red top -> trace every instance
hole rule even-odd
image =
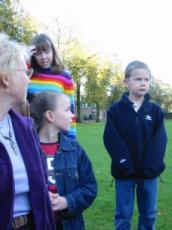
[[[54,157],[58,150],[59,146],[60,145],[56,142],[57,143],[41,143],[41,148],[42,150],[46,156],[48,172],[48,183],[49,191],[54,192],[52,193],[57,193],[57,188],[55,179],[54,164]]]

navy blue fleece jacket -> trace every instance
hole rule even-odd
[[[134,109],[132,103],[128,98],[128,93],[124,93],[120,101],[117,102],[112,105],[107,112],[107,121],[105,126],[104,135],[104,144],[111,158],[112,162],[111,172],[113,177],[118,178],[153,178],[160,175],[164,169],[165,165],[163,161],[165,152],[167,139],[164,124],[163,113],[161,109],[157,104],[150,102],[150,95],[146,93],[144,101],[142,105],[137,112]]]

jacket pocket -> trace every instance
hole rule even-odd
[[[160,162],[162,163],[156,167],[144,167],[143,172],[143,176],[147,178],[153,178],[158,176],[164,171],[165,167],[165,166],[164,162]]]
[[[70,167],[72,168],[67,168],[67,176],[71,179],[75,181],[79,181],[79,177],[78,170],[76,167]]]
[[[78,187],[79,181],[79,175],[77,167],[69,167],[71,168],[67,168],[66,175],[66,184],[67,192],[70,192],[74,190]]]

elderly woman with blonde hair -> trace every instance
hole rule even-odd
[[[43,161],[41,157],[37,136],[34,130],[31,118],[25,117],[13,110],[14,107],[18,106],[26,101],[27,89],[28,83],[32,73],[32,69],[28,69],[27,66],[28,55],[25,46],[9,39],[7,35],[3,33],[0,33],[0,176],[1,180],[0,185],[0,229],[9,230],[13,229],[24,230],[55,230],[51,206],[47,189],[47,176]]]

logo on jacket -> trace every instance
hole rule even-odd
[[[122,159],[118,162],[121,164],[127,161],[125,160],[127,159]]]
[[[147,120],[151,121],[152,119],[153,118],[149,115],[145,115],[145,120]]]

